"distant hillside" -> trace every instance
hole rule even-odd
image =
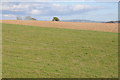
[[[120,21],[107,21],[109,22],[105,22],[108,23],[120,23]]]
[[[98,23],[102,23],[102,21],[98,21],[86,20],[79,20],[75,19],[73,20],[62,20],[60,21],[69,22],[93,22]]]

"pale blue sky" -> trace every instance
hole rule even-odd
[[[24,2],[17,2],[5,3],[5,1],[2,5],[3,8],[2,9],[3,14],[2,15],[3,19],[16,19],[16,16],[20,16],[24,17],[27,16],[31,16],[39,20],[51,20],[52,18],[52,17],[56,16],[60,18],[61,20],[78,19],[82,19],[98,21],[105,21],[118,20],[118,3],[116,2],[30,2],[32,3]]]

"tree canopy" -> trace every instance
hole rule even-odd
[[[52,21],[59,21],[61,20],[57,17],[53,17]]]

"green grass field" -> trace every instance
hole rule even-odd
[[[50,28],[38,27],[8,24],[3,24],[3,53],[3,78],[97,78],[117,78],[118,76],[118,33],[104,32],[91,31],[77,30],[68,29]]]

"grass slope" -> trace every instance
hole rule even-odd
[[[117,33],[102,32],[90,31],[86,31],[67,29],[48,28],[29,26],[17,25],[7,24],[3,24],[3,77],[6,78],[62,78],[85,78],[89,77],[93,78],[96,77],[100,78],[100,77],[104,78],[113,77],[118,77],[118,42]]]

